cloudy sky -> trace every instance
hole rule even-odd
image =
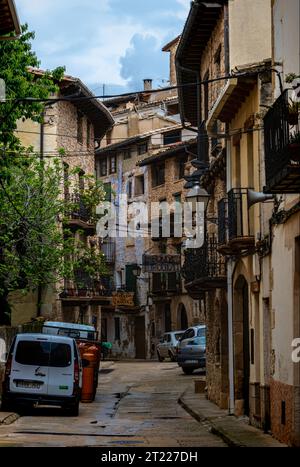
[[[161,52],[162,46],[181,32],[189,10],[190,0],[123,0],[16,0],[21,23],[28,22],[30,30],[35,31],[36,37],[33,47],[39,58],[43,69],[51,69],[65,64],[68,74],[79,77],[97,93],[102,92],[104,83],[106,86],[106,93],[111,94],[141,89],[143,78],[153,78],[156,86],[167,85],[162,80],[168,80],[168,54]]]

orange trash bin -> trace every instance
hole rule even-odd
[[[89,403],[93,402],[94,398],[94,368],[95,368],[94,364],[94,360],[95,358],[93,353],[87,352],[82,355],[82,358],[88,361],[89,361],[89,365],[84,368],[83,367],[82,388],[81,401],[85,403]]]

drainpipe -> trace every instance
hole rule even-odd
[[[44,123],[45,111],[43,111],[42,114],[42,121],[40,125],[40,162],[43,162],[44,158],[44,129],[45,131]],[[37,317],[41,317],[41,312],[42,292],[42,287],[39,283],[38,287],[37,308]]]
[[[233,282],[234,260],[230,257],[227,264],[227,288],[228,310],[228,365],[229,375],[229,414],[234,416],[235,408],[235,395],[234,372],[234,350],[233,327]],[[228,193],[232,187],[231,176],[231,144],[229,139],[226,143],[227,159],[227,187]],[[228,125],[227,125],[226,131],[228,131]]]

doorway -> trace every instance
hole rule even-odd
[[[171,332],[172,328],[171,313],[171,307],[169,303],[165,305],[165,332]]]
[[[182,304],[181,304],[178,311],[179,313],[179,320],[178,318],[179,324],[179,329],[184,331],[185,330],[188,328],[188,319],[186,309],[184,305]]]
[[[135,358],[138,359],[145,359],[146,357],[145,328],[145,317],[136,317],[135,320],[135,349],[136,353]]]
[[[249,417],[250,409],[249,399],[250,391],[250,350],[249,327],[249,290],[248,283],[244,276],[240,276],[236,282],[234,292],[234,347],[235,369],[235,400],[242,400],[244,404],[244,414]]]

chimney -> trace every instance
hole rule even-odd
[[[152,90],[152,79],[146,79],[142,80],[144,81],[144,91],[148,91]]]

